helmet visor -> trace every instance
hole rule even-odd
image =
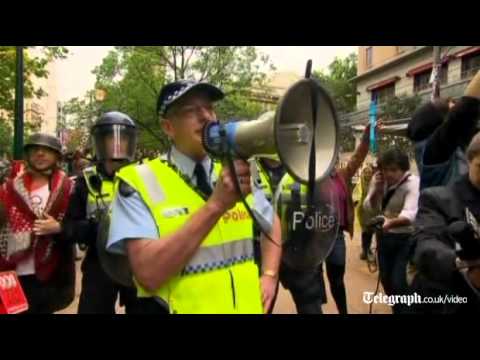
[[[93,129],[93,139],[96,156],[99,161],[112,160],[125,160],[132,161],[134,158],[136,147],[137,134],[135,128],[123,125],[114,124],[116,125],[101,126]]]

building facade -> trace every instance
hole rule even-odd
[[[265,86],[261,88],[252,88],[250,95],[250,99],[261,104],[264,112],[271,111],[275,111],[282,97],[291,86],[302,78],[300,75],[294,72],[287,72],[274,72],[268,75],[267,77]]]
[[[346,115],[342,120],[347,124],[365,123],[368,119],[369,106],[374,98],[380,106],[392,97],[411,96],[419,95],[423,101],[429,101],[432,91],[430,82],[433,65],[433,46],[358,46],[358,75],[351,81],[355,81],[357,89],[357,108],[355,112]],[[442,66],[440,74],[440,93],[442,97],[448,97],[457,98],[461,96],[469,82],[480,68],[480,46],[451,46],[441,47],[442,61]]]
[[[34,124],[39,124],[41,132],[56,135],[57,121],[58,86],[57,85],[58,78],[56,68],[56,62],[51,62],[47,65],[48,77],[46,78],[40,78],[32,77],[32,81],[36,89],[40,88],[45,92],[45,96],[39,98],[25,99],[25,113],[24,117],[25,121]],[[34,56],[38,55],[35,48],[27,50]]]

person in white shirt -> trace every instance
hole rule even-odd
[[[16,271],[29,305],[28,314],[50,314],[68,307],[75,297],[75,271],[73,246],[65,240],[61,233],[61,222],[67,209],[73,184],[72,180],[60,169],[59,165],[62,155],[62,148],[59,139],[47,134],[38,133],[31,136],[24,146],[26,164],[25,168],[0,186],[0,207],[3,207],[3,219],[0,231],[0,271]]]
[[[411,236],[413,232],[413,224],[418,210],[419,190],[419,178],[410,173],[410,163],[408,155],[399,149],[395,148],[384,152],[380,157],[378,163],[379,170],[375,173],[369,188],[369,192],[364,202],[365,210],[373,212],[384,218],[382,231],[377,234],[377,244],[380,278],[386,295],[401,295],[408,292],[406,273],[407,265],[412,251],[413,243]],[[407,310],[403,305],[399,304],[393,307],[393,313],[403,313]]]

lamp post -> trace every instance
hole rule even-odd
[[[16,46],[16,77],[15,100],[15,110],[14,133],[14,137],[13,150],[14,160],[21,160],[23,157],[23,147],[24,125],[24,61],[23,46]]]

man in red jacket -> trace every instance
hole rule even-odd
[[[26,162],[26,168],[14,178],[10,177],[0,188],[0,212],[2,228],[0,232],[0,271],[16,271],[28,301],[30,313],[52,313],[66,307],[73,301],[75,277],[73,247],[59,237],[61,230],[61,221],[67,208],[72,188],[72,182],[58,166],[61,159],[61,144],[57,138],[44,134],[34,134],[24,146]]]

